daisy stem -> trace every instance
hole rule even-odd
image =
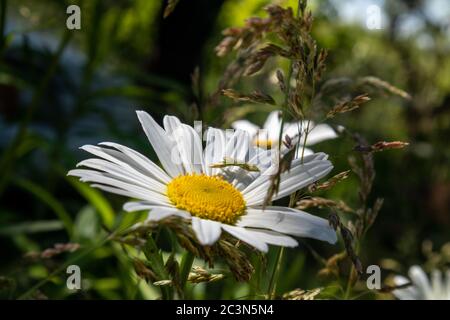
[[[344,295],[344,300],[349,300],[350,296],[352,292],[352,280],[353,274],[355,271],[354,267],[352,265],[350,272],[346,287],[346,289]]]
[[[275,262],[274,269],[270,280],[268,292],[268,299],[274,299],[276,294],[277,284],[284,254],[284,247],[280,247]],[[294,207],[296,198],[296,193],[294,193],[290,195],[289,207],[291,208]]]
[[[189,275],[190,271],[191,271],[195,256],[190,252],[186,251],[182,258],[180,268],[180,286],[181,288],[184,293],[184,297],[181,298],[186,298],[186,285]]]
[[[268,291],[268,295],[267,295],[269,300],[273,300],[275,298],[276,294],[277,285],[281,268],[282,261],[284,254],[284,247],[279,247],[275,261],[275,263],[271,278],[269,284]]]
[[[262,257],[258,255],[253,255],[252,258],[251,264],[253,265],[255,269],[254,276],[252,276],[250,284],[250,289],[249,296],[252,297],[256,297],[261,294],[261,279],[263,279],[265,274],[263,271],[266,268],[263,265]]]
[[[355,268],[353,264],[352,265],[350,271],[349,277],[347,281],[346,290],[345,289],[344,299],[346,300],[350,299],[350,297],[352,293],[355,282],[355,277],[358,277],[356,268]],[[359,244],[357,244],[354,250],[357,255],[359,252]]]

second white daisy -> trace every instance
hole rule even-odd
[[[299,143],[298,156],[300,155],[303,148],[303,143],[305,146],[304,151],[304,155],[309,155],[314,153],[314,151],[306,147],[311,146],[324,141],[337,138],[339,136],[332,127],[326,124],[316,124],[312,121],[305,120],[300,122],[290,122],[283,125],[282,139],[284,139],[286,135],[293,139],[295,144]],[[279,141],[281,128],[281,111],[273,111],[268,116],[262,128],[255,124],[247,120],[239,120],[232,123],[232,128],[247,131],[253,138],[253,143],[258,146],[264,149],[269,149],[273,147],[277,147]],[[306,140],[306,144],[304,144],[304,138],[307,131],[309,132]],[[337,130],[341,130],[343,127],[339,126]]]
[[[414,265],[409,270],[409,277],[411,281],[402,276],[395,276],[394,281],[396,286],[401,286],[411,282],[411,285],[404,288],[394,290],[393,293],[398,299],[403,300],[450,300],[450,270],[447,270],[444,276],[440,270],[433,270],[431,276],[431,282],[428,278],[426,274],[420,266]]]

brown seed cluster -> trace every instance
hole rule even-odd
[[[35,259],[49,259],[66,252],[73,252],[77,251],[80,247],[81,246],[77,243],[56,243],[53,248],[48,248],[41,252],[30,252],[25,255],[26,257],[34,260]]]

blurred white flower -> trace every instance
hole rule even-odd
[[[297,241],[290,236],[308,237],[332,243],[337,241],[336,233],[326,220],[296,209],[274,206],[268,206],[263,210],[262,206],[271,182],[269,173],[275,169],[270,161],[261,161],[267,165],[260,165],[261,158],[272,156],[270,150],[262,152],[252,145],[250,135],[245,131],[237,130],[229,136],[222,130],[209,128],[206,134],[206,145],[204,149],[199,135],[192,127],[180,122],[178,118],[171,116],[164,116],[164,128],[158,125],[150,115],[139,110],[137,114],[143,128],[164,170],[143,155],[130,148],[111,142],[100,143],[100,146],[84,145],[82,149],[98,157],[82,161],[78,165],[89,169],[73,169],[67,174],[79,177],[82,182],[93,182],[93,187],[139,200],[126,203],[123,208],[128,212],[149,210],[148,219],[156,221],[172,216],[178,216],[189,220],[199,242],[203,245],[212,245],[220,238],[222,230],[261,251],[267,252],[269,244],[291,247],[297,246]],[[282,174],[279,190],[272,200],[280,199],[322,178],[331,171],[332,166],[325,153],[317,153],[306,157],[301,162],[299,158],[292,162],[290,171]],[[228,156],[239,161],[259,166],[256,172],[250,172],[238,166],[219,168],[213,166]]]
[[[309,155],[315,153],[310,149],[305,147],[307,146],[311,146],[320,142],[336,138],[338,137],[336,131],[330,126],[326,124],[316,124],[312,121],[304,120],[300,122],[290,122],[283,125],[282,139],[284,139],[287,134],[292,140],[293,145],[299,143],[299,147],[297,151],[297,157],[302,150],[305,137],[305,132],[309,131],[304,149],[304,155]],[[255,124],[254,124],[247,120],[239,120],[232,123],[232,128],[247,131],[253,138],[254,144],[262,148],[267,149],[278,146],[281,128],[281,111],[273,111],[268,116],[262,128]],[[339,125],[338,132],[344,128]]]
[[[413,283],[409,286],[401,289],[394,290],[393,293],[398,299],[403,300],[450,300],[450,270],[446,270],[445,277],[440,270],[433,270],[431,274],[431,282],[423,270],[420,266],[412,266],[408,273],[410,280],[402,276],[395,276],[394,281],[396,286],[400,286],[410,282]]]

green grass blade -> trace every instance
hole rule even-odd
[[[42,221],[25,222],[16,224],[8,225],[0,227],[0,236],[13,236],[18,234],[29,233],[33,233],[57,231],[61,230],[65,227],[62,221],[56,220],[44,220]]]

